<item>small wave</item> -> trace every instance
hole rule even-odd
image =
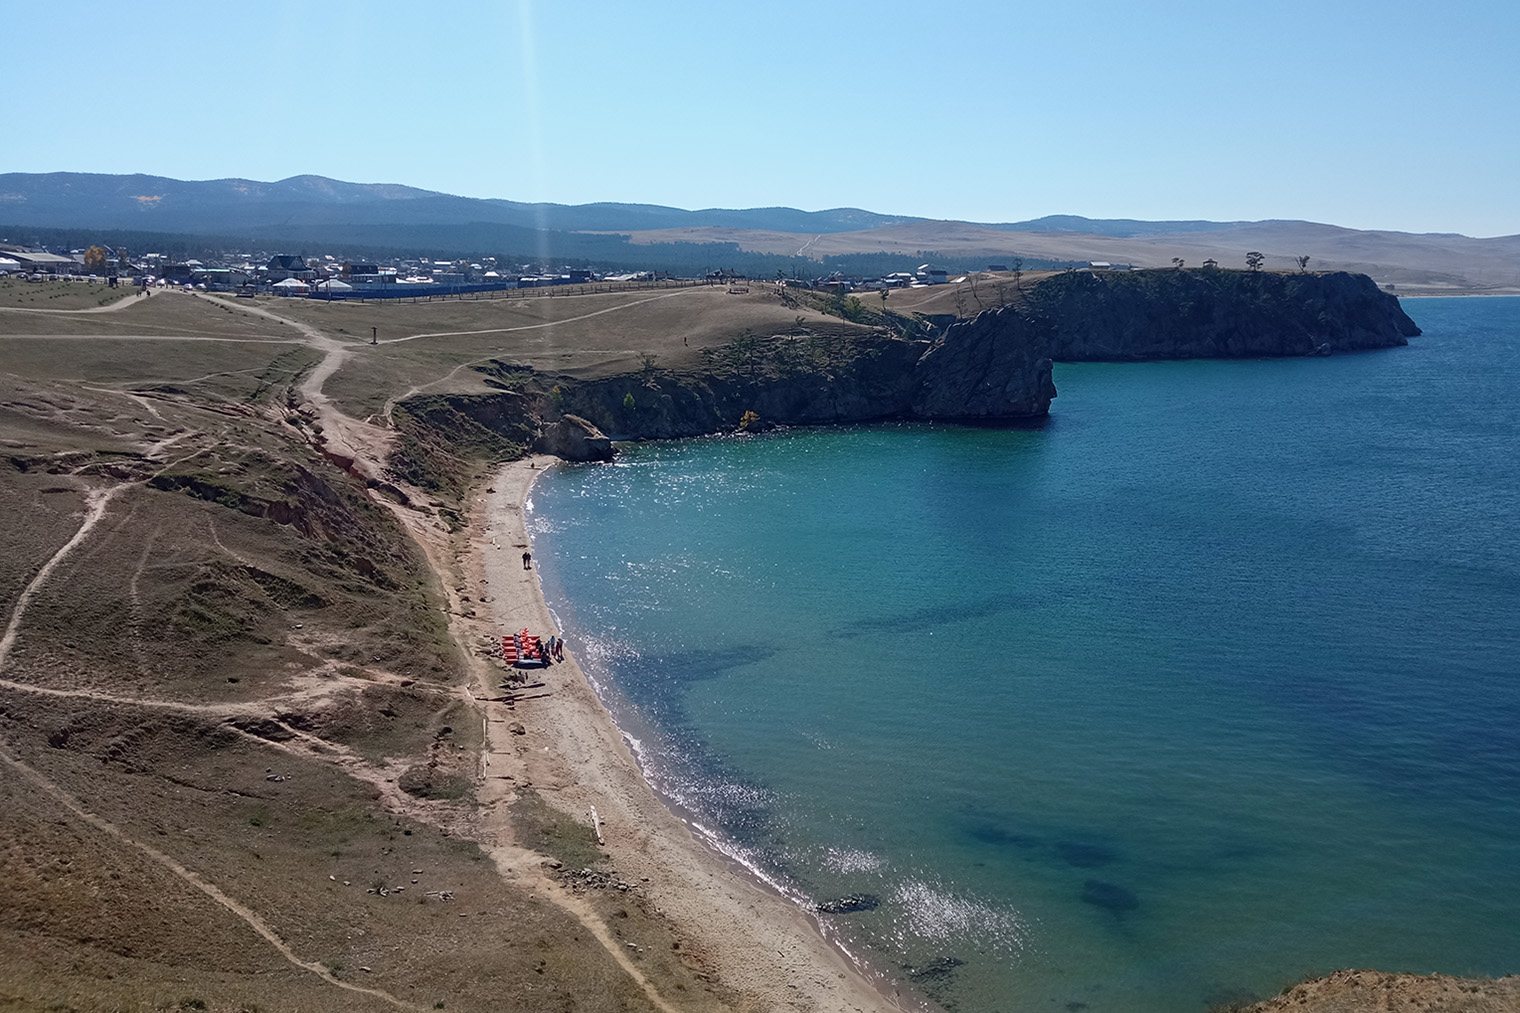
[[[594,665],[605,666],[614,661],[628,662],[637,660],[641,657],[640,653],[632,643],[626,640],[604,635],[590,635],[584,637],[582,652],[587,661]]]
[[[955,895],[945,888],[919,880],[908,880],[898,886],[892,897],[893,905],[902,909],[902,919],[896,933],[901,944],[914,938],[930,940],[940,944],[954,944],[1009,954],[1025,950],[1030,937],[1029,926],[1016,911],[999,908],[985,902]]]
[[[885,864],[881,857],[866,851],[845,847],[831,847],[826,850],[823,862],[825,868],[837,873],[879,872]]]
[[[693,773],[700,769],[691,756],[684,754],[677,748],[670,748],[653,766],[653,777],[659,781],[661,790],[686,809],[715,818],[731,830],[755,825],[759,813],[764,813],[774,802],[774,795],[756,786],[712,777],[704,773]]]
[[[562,535],[575,529],[576,525],[572,520],[568,522],[551,519],[545,516],[525,516],[524,520],[525,530],[534,538],[553,535]]]
[[[751,875],[791,902],[800,906],[807,906],[805,895],[766,870],[759,852],[739,845],[731,839],[694,820],[689,820],[688,825],[693,831],[695,836],[713,850],[740,865]]]

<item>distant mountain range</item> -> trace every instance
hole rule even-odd
[[[186,181],[157,176],[62,173],[0,173],[0,221],[10,224],[58,227],[88,227],[188,233],[294,226],[342,225],[357,226],[496,224],[551,231],[628,232],[677,228],[714,227],[811,234],[851,232],[932,220],[909,216],[893,216],[852,208],[808,212],[786,207],[688,210],[655,205],[608,203],[569,205],[460,197],[396,184],[359,184],[309,174],[272,182],[237,179]],[[986,225],[1001,231],[1057,231],[1123,237],[1160,233],[1206,231],[1240,223],[1095,220],[1069,215],[1055,215],[1028,221]]]
[[[1245,222],[1102,220],[1064,214],[1011,223],[968,223],[889,215],[853,208],[809,212],[788,208],[686,210],[654,205],[610,203],[567,205],[460,197],[396,184],[357,184],[306,174],[271,183],[240,179],[185,181],[156,176],[64,173],[0,173],[0,238],[26,243],[25,229],[104,230],[219,237],[256,244],[331,244],[448,253],[499,253],[612,264],[739,263],[760,274],[801,260],[836,264],[854,259],[937,257],[957,270],[1022,256],[1030,266],[1093,260],[1167,267],[1175,256],[1196,266],[1211,258],[1226,266],[1241,266],[1247,249],[1264,252],[1269,267],[1290,267],[1295,256],[1310,255],[1313,267],[1358,269],[1385,283],[1438,291],[1520,290],[1520,237],[1473,239],[1462,236],[1359,231],[1300,221]]]

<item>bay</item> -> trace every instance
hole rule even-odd
[[[862,895],[874,909],[821,917],[827,931],[901,980],[962,1013],[1002,1010],[1196,1011],[1341,967],[1489,975],[1520,970],[1520,387],[1520,299],[1452,299],[1405,304],[1426,333],[1406,348],[1320,359],[1057,366],[1058,397],[1046,423],[1009,430],[890,424],[626,446],[614,464],[556,469],[535,486],[529,525],[547,596],[657,788],[722,848],[803,905]]]

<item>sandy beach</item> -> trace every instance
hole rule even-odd
[[[642,776],[631,750],[579,667],[570,643],[564,663],[553,666],[542,676],[547,685],[516,704],[510,715],[502,703],[487,703],[481,798],[487,817],[487,839],[500,842],[491,852],[504,876],[520,882],[579,917],[638,981],[658,1009],[691,1008],[685,997],[662,995],[583,897],[565,885],[537,855],[516,846],[505,806],[529,786],[555,807],[590,823],[594,808],[611,865],[669,925],[684,952],[695,955],[717,980],[726,1006],[748,1010],[793,1009],[825,1013],[906,1008],[876,988],[821,936],[804,911],[730,867],[663,804]],[[522,548],[527,542],[522,509],[534,481],[555,459],[542,457],[507,464],[471,503],[471,546],[460,561],[472,591],[487,603],[496,634],[526,629],[543,636],[556,632],[535,571],[522,568]],[[476,668],[492,684],[475,686],[476,698],[499,697],[500,664]]]

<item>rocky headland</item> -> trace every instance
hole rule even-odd
[[[700,368],[664,369],[651,362],[640,370],[583,381],[498,362],[476,368],[495,377],[502,394],[421,397],[405,403],[422,442],[443,437],[475,443],[507,433],[514,442],[572,460],[609,459],[613,440],[678,438],[745,429],[906,419],[992,425],[1018,424],[1046,416],[1055,393],[1052,361],[1134,361],[1163,359],[1304,356],[1403,345],[1420,331],[1392,296],[1361,274],[1289,274],[1200,269],[1123,272],[1067,272],[1031,285],[1006,305],[944,326],[933,339],[804,327],[766,337],[747,332],[721,348],[704,350]]]
[[[1042,341],[1056,361],[1130,361],[1199,358],[1248,358],[1310,355],[1401,346],[1420,332],[1393,295],[1383,291],[1366,275],[1341,272],[1292,274],[1206,269],[1125,272],[1072,272],[1049,278],[1030,292],[1023,317],[1032,339]]]

